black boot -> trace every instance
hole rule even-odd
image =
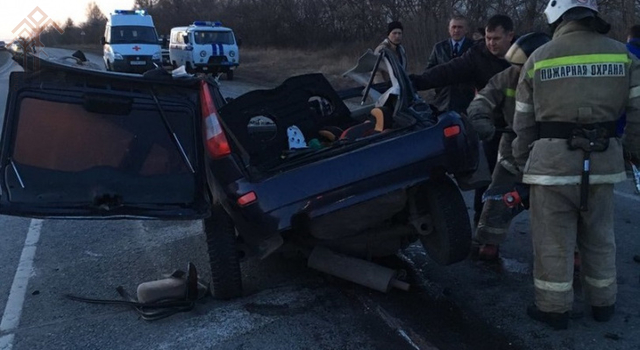
[[[569,312],[561,313],[548,312],[544,312],[539,310],[536,305],[531,305],[527,307],[527,315],[531,318],[537,321],[545,323],[551,327],[556,330],[563,330],[567,329],[570,317]]]
[[[614,314],[615,310],[615,304],[607,306],[592,306],[592,308],[593,318],[598,322],[606,322],[610,320]]]

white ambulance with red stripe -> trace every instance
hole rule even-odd
[[[219,73],[226,73],[227,79],[232,80],[234,71],[239,64],[239,58],[238,43],[235,37],[233,30],[227,27],[223,27],[220,22],[196,21],[192,25],[172,28],[170,38],[169,53],[171,62],[174,68],[185,66],[186,70],[191,73],[198,72],[210,73],[214,74]]]
[[[144,10],[115,10],[110,16],[106,26],[105,33],[101,40],[103,47],[103,57],[106,69],[110,71],[141,73],[161,65],[161,47],[159,43],[157,33],[151,16],[147,14]]]

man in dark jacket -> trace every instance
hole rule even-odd
[[[473,46],[474,42],[466,36],[468,29],[468,23],[465,17],[457,15],[451,18],[449,22],[449,38],[438,43],[434,46],[426,68],[427,70],[441,64],[448,62],[454,58],[460,56]],[[475,89],[472,84],[467,83],[443,87],[436,90],[436,96],[434,104],[439,110],[446,111],[452,110],[458,112],[464,112],[473,98],[475,93]]]
[[[494,75],[510,67],[510,63],[503,58],[510,47],[514,38],[514,27],[511,18],[505,15],[494,15],[489,19],[485,28],[485,41],[472,47],[461,56],[441,65],[436,66],[419,75],[410,75],[414,87],[418,90],[425,90],[463,83],[471,83],[479,92]],[[493,172],[497,159],[499,141],[501,136],[497,133],[489,142],[483,142],[484,152],[488,162],[490,171]],[[483,207],[482,196],[487,187],[476,189],[474,204],[474,223],[477,225]]]

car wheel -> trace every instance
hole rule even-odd
[[[464,260],[470,254],[472,231],[465,202],[456,184],[448,176],[436,180],[432,180],[425,186],[427,203],[428,208],[431,218],[433,229],[430,233],[420,238],[421,242],[429,256],[440,265],[449,265]]]
[[[226,74],[227,80],[233,80],[234,76],[234,72],[233,70],[229,70]]]
[[[207,245],[212,278],[211,284],[213,297],[217,299],[229,299],[238,297],[242,295],[242,284],[239,254],[236,248],[236,230],[231,218],[221,206],[215,206],[212,210],[212,215],[208,218],[204,220],[204,228],[207,240]]]

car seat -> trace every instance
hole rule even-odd
[[[364,137],[383,132],[391,127],[392,121],[392,110],[388,107],[377,107],[372,109],[369,116],[361,123],[350,127],[344,130],[335,126],[326,126],[319,130],[319,135],[324,141],[333,142],[337,140],[343,140],[352,141]]]

